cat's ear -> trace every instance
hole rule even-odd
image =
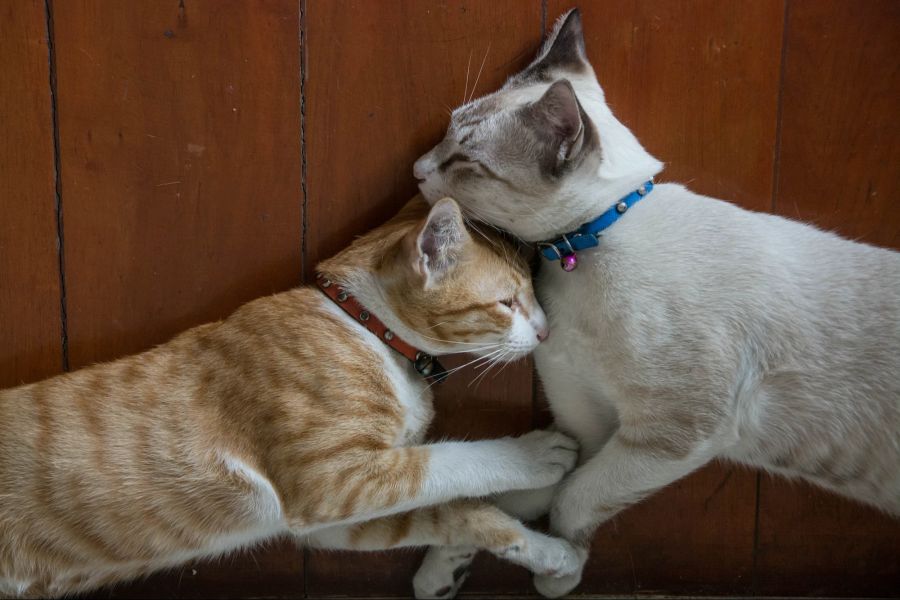
[[[592,130],[590,123],[577,98],[571,83],[565,78],[554,82],[537,101],[523,108],[522,114],[526,124],[530,127],[544,144],[546,149],[545,156],[542,162],[542,168],[557,176],[565,165],[580,155]]]
[[[423,278],[424,286],[428,287],[438,281],[452,269],[458,260],[462,250],[469,238],[460,209],[452,198],[445,198],[434,204],[416,236],[412,256],[413,269]]]
[[[541,65],[546,69],[562,69],[581,73],[588,64],[585,48],[581,15],[579,9],[575,8],[559,17],[532,65]]]

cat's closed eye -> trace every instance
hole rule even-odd
[[[458,178],[465,178],[480,177],[483,175],[481,171],[486,168],[478,161],[473,159],[467,155],[462,153],[454,153],[442,162],[438,167],[439,171],[444,172],[450,171],[452,175]]]
[[[457,166],[461,164],[472,164],[472,162],[467,155],[460,153],[454,153],[442,162],[438,166],[439,171],[445,171],[452,166]]]
[[[511,309],[515,306],[517,305],[517,301],[513,298],[509,298],[505,299],[499,300],[499,303]]]

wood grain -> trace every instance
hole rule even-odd
[[[897,194],[900,189],[900,145],[897,141],[900,130],[897,119],[900,110],[900,74],[895,66],[900,52],[900,3],[889,0],[872,0],[863,4],[847,0],[825,0],[814,2],[791,1],[786,46],[779,174],[775,209],[783,215],[815,223],[853,239],[900,249],[900,212],[897,208]]]
[[[787,27],[779,173],[775,210],[785,216],[811,221],[846,236],[879,245],[900,248],[900,214],[895,200],[900,192],[900,123],[900,75],[895,64],[900,51],[900,4],[891,1],[858,3],[847,0],[825,0],[816,2],[790,2]],[[759,521],[758,592],[768,595],[895,596],[900,588],[900,521],[809,486],[766,477],[761,480]]]
[[[54,151],[46,14],[43,1],[5,2],[0,7],[0,152],[0,388],[37,380],[62,370],[62,347],[60,285],[58,263]]]
[[[211,599],[248,598],[304,598],[303,555],[292,541],[281,540],[243,553],[237,553],[209,561],[195,561],[170,570],[155,574],[143,580],[118,586],[111,590],[103,590],[102,594],[84,594],[86,598],[113,598],[126,600]]]
[[[292,1],[257,3],[208,1],[123,3],[112,0],[55,2],[59,87],[59,121],[65,206],[66,270],[68,277],[70,356],[73,367],[130,353],[163,341],[189,326],[225,316],[244,301],[297,284],[300,272],[301,187],[298,5]]]
[[[725,3],[718,0],[615,0],[587,4],[582,7],[587,51],[613,113],[631,129],[649,152],[667,164],[658,179],[686,184],[696,192],[722,198],[756,210],[769,210],[771,206],[783,18],[783,0],[739,0]],[[551,0],[548,6],[548,23],[572,6],[568,0]]]
[[[773,183],[783,5],[779,0],[723,3],[712,0],[673,2],[622,0],[582,5],[586,48],[611,108],[653,155],[667,163],[659,180],[684,183],[693,190],[735,202],[749,209],[769,210]],[[603,527],[595,539],[592,558],[579,591],[594,593],[662,593],[733,594],[750,590],[753,561],[756,479],[753,473],[730,466],[711,465],[665,489]],[[549,1],[548,23],[570,7],[570,2]]]
[[[297,1],[252,2],[200,0],[161,2],[120,2],[116,0],[65,1],[53,3],[58,54],[59,118],[64,203],[70,356],[73,368],[145,349],[191,326],[220,318],[250,299],[297,285],[301,275],[301,165],[299,7]],[[290,545],[273,552],[260,551],[211,563],[196,564],[114,591],[128,597],[231,595],[299,595],[303,587],[302,554]]]
[[[370,2],[366,0],[169,0],[158,2],[107,0],[51,0],[55,31],[65,271],[71,365],[75,368],[149,347],[194,324],[219,318],[253,297],[288,288],[355,236],[386,219],[416,191],[410,165],[442,135],[448,108],[461,102],[487,52],[476,93],[490,92],[531,58],[540,39],[543,8],[548,24],[573,4],[568,0],[475,0]],[[898,111],[899,107],[900,5],[894,0],[610,0],[582,3],[588,50],[612,108],[652,153],[668,164],[661,178],[752,208],[810,221],[862,241],[900,248]],[[805,485],[755,475],[729,466],[712,466],[682,480],[622,514],[599,532],[579,594],[651,594],[895,596],[900,586],[900,526],[897,521]],[[39,0],[0,3],[0,387],[38,379],[62,369],[62,334],[52,112],[45,4]],[[367,555],[313,552],[307,563],[290,542],[248,553],[192,564],[101,594],[113,597],[408,597],[419,551]],[[471,369],[439,389],[434,436],[481,438],[520,432],[547,420],[541,404],[533,411],[531,367],[521,364],[470,388]],[[482,555],[464,591],[485,596],[534,594],[527,572]],[[305,44],[305,128],[301,131],[301,34]],[[307,179],[306,242],[301,179],[305,147]]]
[[[498,87],[506,77],[528,62],[540,39],[541,5],[539,1],[456,2],[442,3],[405,0],[386,4],[362,1],[306,0],[306,128],[308,221],[306,266],[309,274],[315,263],[341,249],[357,235],[385,220],[417,192],[412,172],[412,162],[441,138],[448,121],[447,109],[462,102],[468,66],[468,89],[471,94],[480,65],[485,60],[476,93],[485,93]],[[528,430],[532,421],[530,369],[523,365],[507,367],[497,379],[488,379],[478,387],[467,387],[476,372],[463,370],[438,390],[436,436],[481,437]],[[313,553],[308,564],[308,588],[310,595],[410,595],[411,576],[418,564],[418,553],[397,552],[362,558],[347,554]],[[490,589],[508,590],[507,574],[519,571],[505,565],[492,573]],[[489,589],[474,584],[469,591]]]

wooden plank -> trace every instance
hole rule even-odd
[[[845,0],[824,0],[816,2],[791,2],[786,43],[779,178],[776,211],[792,218],[805,220],[859,241],[900,248],[900,212],[896,208],[896,194],[900,187],[900,146],[897,142],[900,101],[900,76],[894,66],[900,50],[900,4],[889,0],[874,0],[862,3]]]
[[[62,172],[65,201],[66,272],[69,277],[70,356],[73,367],[130,353],[162,341],[192,325],[222,317],[250,298],[291,287],[299,281],[301,216],[298,5],[292,0],[263,3],[206,1],[125,3],[112,0],[56,2]]]
[[[236,553],[211,561],[197,561],[153,575],[143,580],[115,587],[112,593],[104,591],[102,597],[132,600],[266,598],[303,598],[303,555],[292,541],[282,540],[244,553]]]
[[[900,190],[900,155],[898,113],[900,106],[900,75],[894,67],[900,51],[900,5],[891,1],[854,2],[850,0],[825,0],[814,2],[791,2],[787,27],[779,172],[776,211],[787,216],[811,221],[848,237],[900,249],[900,214],[895,205]],[[761,481],[757,589],[763,595],[798,594],[828,596],[897,596],[900,568],[900,521],[809,486],[766,477]]]
[[[667,165],[657,180],[684,183],[694,191],[731,201],[755,210],[770,210],[771,202],[783,15],[783,0],[724,2],[716,0],[617,0],[584,5],[583,9],[586,46],[609,105],[618,118],[633,131],[649,151]],[[552,0],[547,11],[549,23],[572,5],[567,0]]]
[[[665,0],[619,0],[582,5],[587,50],[612,110],[636,134],[648,150],[668,165],[658,180],[681,182],[698,192],[733,201],[749,209],[768,210],[771,206],[783,13],[781,0],[724,3],[711,0],[676,2]],[[712,465],[676,483],[621,515],[598,532],[580,593],[665,593],[730,594],[749,590],[753,556],[756,479],[753,473],[730,466]],[[553,0],[548,5],[548,23],[571,6],[571,1]]]
[[[417,192],[411,166],[415,159],[440,139],[447,124],[447,109],[462,102],[468,63],[470,93],[483,59],[484,65],[476,91],[483,94],[501,85],[505,77],[525,65],[537,47],[541,25],[541,2],[512,0],[441,3],[404,0],[388,4],[348,0],[307,0],[305,17],[307,46],[306,125],[308,217],[306,273],[310,273],[316,262],[338,251],[358,234],[385,220]],[[468,388],[473,371],[461,372],[438,390],[436,435],[487,437],[531,429],[531,372],[525,365],[510,368],[476,388]],[[412,575],[419,561],[418,553],[396,552],[362,557],[347,554],[313,553],[308,562],[308,590],[310,595],[410,596]],[[511,591],[510,578],[518,578],[526,591],[531,583],[521,570],[480,559],[468,592]]]
[[[60,282],[58,263],[53,128],[45,9],[42,1],[33,0],[26,2],[9,2],[0,6],[0,150],[0,389],[40,379],[62,370]]]
[[[896,519],[806,484],[763,476],[760,485],[759,532],[755,591],[763,596],[792,595],[824,597],[897,597],[900,569],[900,524]]]
[[[53,3],[58,53],[59,117],[64,201],[70,356],[73,368],[145,349],[191,326],[219,318],[254,297],[289,288],[299,282],[301,269],[301,168],[299,6],[295,0],[260,2],[189,0],[182,2],[120,2],[116,0],[65,1]],[[230,596],[297,595],[303,590],[302,553],[285,548],[187,567],[114,592],[124,596],[193,595],[221,594]]]

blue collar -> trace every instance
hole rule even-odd
[[[653,188],[652,179],[644,183],[641,187],[622,198],[614,205],[595,219],[584,224],[576,230],[564,234],[558,239],[537,243],[539,251],[546,260],[559,261],[563,270],[569,272],[574,270],[577,266],[577,257],[576,252],[598,246],[601,233],[616,222],[620,218],[636,203],[643,197],[651,192]]]

